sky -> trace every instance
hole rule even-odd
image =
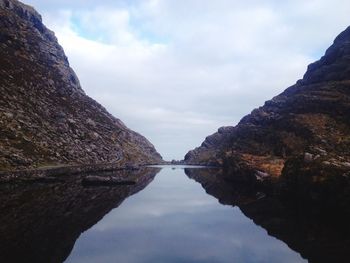
[[[103,1],[87,0],[22,0],[40,12],[47,27],[54,31],[68,58],[71,66],[77,74],[86,93],[107,108],[110,113],[119,118],[130,128],[147,137],[166,160],[181,159],[189,150],[199,146],[205,137],[215,132],[219,127],[236,125],[241,118],[302,78],[308,64],[320,58],[338,34],[350,25],[350,0],[264,0],[185,0],[107,0]]]

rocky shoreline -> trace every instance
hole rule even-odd
[[[76,165],[66,166],[46,167],[35,169],[30,169],[11,171],[0,171],[0,184],[13,183],[40,182],[49,182],[56,181],[53,179],[59,180],[61,177],[73,175],[87,175],[95,173],[106,174],[109,172],[122,172],[126,174],[126,178],[128,172],[132,173],[132,172],[141,170],[147,167],[147,165],[133,165],[121,166],[118,164],[93,164],[91,165]]]

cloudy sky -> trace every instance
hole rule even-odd
[[[86,93],[106,107],[112,114],[121,119],[131,128],[146,136],[156,147],[165,159],[182,159],[187,151],[199,145],[206,136],[214,132],[221,126],[234,125],[245,115],[301,78],[308,64],[321,56],[337,35],[349,25],[350,0],[264,0],[249,0],[245,1],[231,0],[76,0],[22,0],[37,9],[42,15],[45,24],[55,32],[69,59],[71,65],[76,72]]]

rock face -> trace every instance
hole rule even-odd
[[[127,128],[121,121],[110,114],[99,104],[85,94],[80,85],[77,77],[70,67],[67,59],[53,32],[47,29],[43,24],[40,16],[34,9],[15,0],[0,0],[0,117],[0,170],[62,164],[120,163],[121,166],[129,163],[144,164],[161,162],[162,158],[148,140],[139,134]]]
[[[201,146],[187,153],[184,161],[189,164],[208,164],[221,166],[235,174],[249,174],[259,180],[271,177],[287,176],[298,173],[304,175],[311,181],[321,181],[330,175],[336,174],[348,178],[350,167],[350,47],[350,26],[336,38],[333,44],[320,60],[308,66],[308,69],[303,78],[280,94],[243,118],[236,127],[228,127],[220,128],[218,132],[206,138]]]

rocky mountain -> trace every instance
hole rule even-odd
[[[187,153],[184,161],[189,164],[201,164],[222,166],[228,171],[244,180],[248,178],[262,180],[266,178],[278,178],[282,177],[288,181],[295,180],[296,174],[300,180],[312,183],[323,181],[331,176],[346,178],[350,177],[350,26],[338,36],[322,58],[318,61],[309,65],[304,77],[286,90],[246,116],[234,127],[222,127],[214,134],[207,137],[201,146]]]
[[[116,163],[122,166],[129,163],[140,164],[158,163],[163,160],[152,144],[141,135],[127,128],[122,121],[108,113],[105,108],[84,93],[74,72],[70,67],[67,59],[53,32],[46,28],[42,21],[41,16],[31,7],[14,0],[0,0],[0,120],[0,170],[57,165],[77,164]]]

